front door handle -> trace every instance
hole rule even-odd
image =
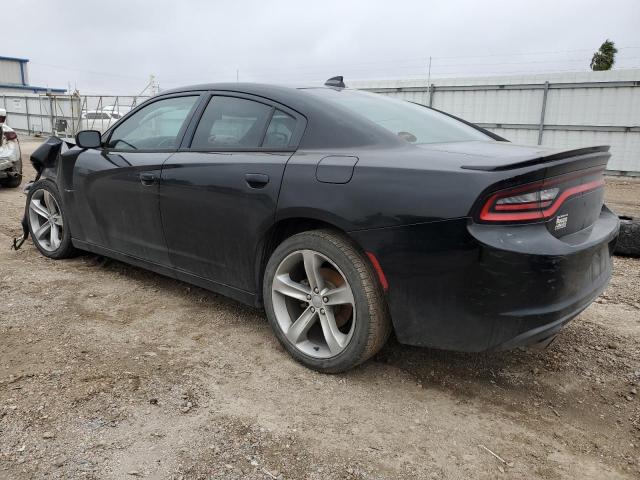
[[[253,174],[246,174],[245,179],[250,188],[262,188],[269,183],[269,176],[265,174],[251,173]]]
[[[142,172],[139,174],[139,178],[142,184],[148,186],[155,184],[157,181],[157,174],[153,172]]]

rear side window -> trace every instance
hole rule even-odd
[[[274,113],[268,128],[264,139],[263,146],[273,148],[289,146],[296,124],[295,118],[288,114],[277,109]]]
[[[207,106],[197,127],[191,146],[194,149],[214,149],[219,147],[230,148],[256,148],[261,146],[267,123],[271,117],[272,107],[261,103],[241,98],[220,96],[213,96]]]

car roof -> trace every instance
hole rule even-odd
[[[303,91],[311,88],[328,89],[334,87],[315,87],[311,86],[299,87],[270,84],[239,82],[228,82],[224,83],[212,83],[187,86],[164,91],[159,95],[168,95],[178,93],[197,91],[220,91],[239,92],[257,96],[261,96],[283,104],[295,109],[298,102],[306,105],[310,102],[318,101],[324,103],[322,100],[308,94]]]
[[[194,85],[163,91],[156,98],[171,94],[205,91],[232,92],[246,94],[271,100],[298,112],[307,119],[307,127],[300,147],[313,148],[340,148],[368,146],[378,144],[398,144],[399,138],[383,128],[369,122],[362,117],[323,98],[306,92],[308,88],[332,89],[341,90],[333,87],[298,87],[256,83],[230,82]]]
[[[271,92],[289,92],[297,90],[302,90],[312,88],[334,88],[336,87],[318,86],[295,86],[249,82],[221,82],[217,83],[195,84],[162,91],[162,94],[183,92],[188,91],[224,90],[260,91]]]
[[[320,96],[308,93],[308,89],[321,89],[346,90],[339,87],[318,86],[298,87],[256,83],[230,82],[193,85],[164,91],[152,98],[157,99],[167,95],[194,92],[214,91],[246,94],[271,100],[297,112],[306,118],[307,124],[301,147],[312,149],[325,148],[351,148],[378,145],[403,145],[405,142],[389,131],[348,109]]]

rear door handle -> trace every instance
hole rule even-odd
[[[251,173],[253,174],[245,174],[245,179],[250,188],[262,188],[269,183],[269,176],[265,174]]]
[[[147,186],[152,185],[156,183],[158,177],[157,177],[156,173],[152,172],[142,172],[139,174],[139,178],[142,184]]]

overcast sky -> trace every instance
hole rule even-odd
[[[432,59],[432,77],[587,70],[591,55],[607,37],[615,41],[620,50],[616,68],[640,67],[640,0],[574,0],[498,1],[494,0],[392,1],[284,1],[273,0],[253,1],[157,0],[152,1],[22,0],[3,7],[0,55],[30,58],[31,84],[58,88],[77,87],[83,93],[136,94],[144,88],[153,73],[162,89],[188,84],[227,81],[254,81],[296,84],[318,82],[340,73],[348,79],[426,78],[429,55]]]

